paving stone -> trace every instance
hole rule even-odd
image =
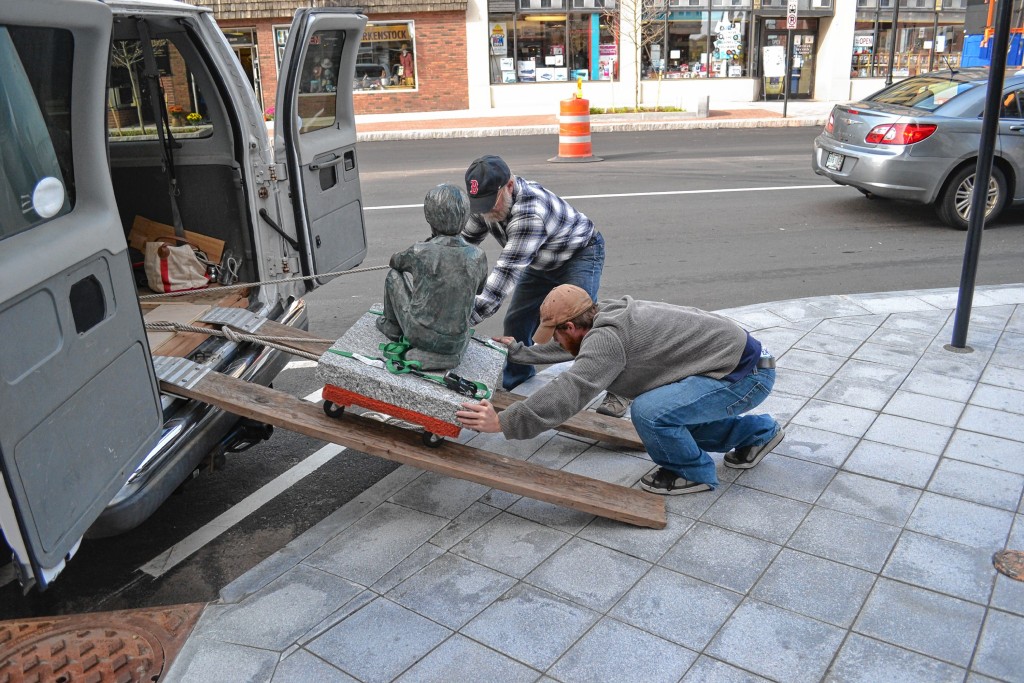
[[[974,361],[948,351],[927,351],[919,360],[914,370],[942,374],[964,380],[975,382],[979,379],[984,368],[984,362]]]
[[[807,372],[803,372],[793,369],[788,369],[784,372],[777,373],[776,380],[772,391],[809,398],[813,396],[829,380],[829,376]]]
[[[773,392],[760,404],[751,410],[748,414],[765,414],[770,415],[778,422],[783,425],[787,425],[808,400],[804,397],[798,396],[790,396],[780,393]]]
[[[373,591],[382,594],[390,590],[435,560],[445,552],[436,546],[429,543],[424,543],[411,554],[382,577],[370,586]]]
[[[904,531],[883,571],[884,576],[981,604],[987,604],[992,588],[995,571],[992,564],[990,551],[976,548],[908,531]]]
[[[936,311],[935,307],[916,297],[908,296],[898,293],[877,293],[873,294],[862,294],[848,295],[848,299],[853,303],[864,308],[873,313],[883,313],[887,314],[923,311],[929,312]]]
[[[491,506],[476,502],[461,514],[430,538],[430,543],[444,550],[449,549],[498,514],[500,510]]]
[[[318,656],[360,680],[370,683],[384,683],[390,681],[421,659],[451,635],[452,631],[384,598],[378,598],[307,644],[308,649]]]
[[[798,341],[803,337],[805,333],[799,330],[783,327],[770,327],[750,331],[761,342],[763,347],[768,349],[773,355],[780,356],[792,347]]]
[[[452,548],[451,552],[517,578],[522,578],[569,540],[570,535],[513,515],[503,512]]]
[[[938,456],[919,452],[906,448],[864,440],[857,447],[843,466],[843,470],[918,488],[925,488],[939,460]]]
[[[990,604],[995,607],[1024,617],[1024,581],[1013,579],[1001,573],[997,573],[995,587]],[[1024,515],[1017,514],[1016,519],[1005,548],[1024,551]]]
[[[548,671],[551,676],[560,681],[615,681],[619,683],[675,683],[697,658],[696,653],[613,619],[603,618]]]
[[[446,553],[387,593],[388,598],[428,618],[456,631],[516,583],[513,578],[460,557]]]
[[[186,683],[206,683],[213,681],[228,683],[245,683],[270,680],[280,655],[276,652],[216,641],[196,639],[194,636],[188,640],[167,672],[166,679]]]
[[[529,458],[532,463],[555,470],[561,469],[578,456],[590,448],[590,443],[558,434],[548,441]]]
[[[896,390],[895,386],[886,386],[871,380],[832,379],[815,395],[816,399],[834,403],[874,410],[880,410],[890,399]]]
[[[842,642],[845,632],[835,627],[747,598],[726,623],[707,649],[708,654],[766,677],[795,683],[817,681],[821,678]]]
[[[834,432],[848,436],[861,437],[866,432],[876,417],[875,411],[812,399],[792,418],[793,423]]]
[[[746,593],[754,584],[779,551],[780,546],[714,526],[698,522],[690,529],[659,563],[659,565],[734,591]]]
[[[1013,520],[1013,513],[958,499],[926,492],[922,497],[906,526],[909,529],[955,542],[993,551],[1003,548]]]
[[[727,528],[782,545],[800,524],[810,508],[807,504],[738,485],[733,485],[700,517],[703,521]]]
[[[753,330],[780,326],[789,322],[784,318],[769,311],[760,306],[748,306],[748,307],[728,309],[718,312],[733,320],[746,329]]]
[[[579,537],[650,562],[657,562],[693,524],[695,520],[679,515],[668,513],[666,528],[658,530],[635,527],[604,518],[595,517],[587,527],[578,533]]]
[[[1024,391],[983,384],[979,385],[970,400],[971,404],[1018,414],[1024,414]]]
[[[813,503],[828,484],[836,473],[836,469],[803,460],[773,454],[761,461],[756,467],[744,470],[737,481],[743,486],[809,503]]]
[[[867,341],[871,343],[894,347],[910,349],[921,354],[927,349],[935,335],[918,333],[912,331],[893,329],[883,327],[874,332]]]
[[[797,321],[809,319],[820,320],[831,316],[828,310],[818,306],[806,299],[798,299],[779,302],[773,302],[765,306],[767,309],[789,321]]]
[[[701,515],[731,487],[731,482],[725,478],[726,473],[737,472],[728,468],[717,467],[719,479],[721,485],[714,490],[692,494],[665,497],[665,501],[667,512],[697,520]],[[734,478],[739,475],[733,475]]]
[[[547,430],[530,439],[524,440],[508,440],[500,433],[485,433],[477,434],[466,443],[474,448],[521,460],[528,460],[549,442],[559,434],[553,430]]]
[[[661,567],[655,567],[635,585],[611,611],[611,616],[673,642],[698,651],[704,648],[741,601],[742,595]]]
[[[364,586],[369,586],[397,565],[445,525],[445,519],[388,503],[384,503],[336,536],[306,559],[304,563],[350,580]],[[388,543],[381,543],[380,538],[388,538]]]
[[[789,549],[783,549],[775,559],[749,595],[754,598],[836,626],[850,627],[876,579],[874,574],[842,564]],[[837,591],[835,586],[842,586],[842,590]]]
[[[651,564],[615,550],[580,539],[574,538],[560,548],[524,579],[528,583],[602,613],[608,610],[651,568]]]
[[[702,654],[679,683],[768,683],[768,679],[756,675]]]
[[[949,310],[936,310],[916,313],[898,313],[889,315],[884,323],[880,327],[919,333],[937,335],[951,315]]]
[[[996,348],[991,357],[991,362],[997,364],[1020,369],[1024,369],[1024,349],[1017,347],[1010,347],[1003,345],[1003,340],[1007,339],[1005,335],[1000,341],[1000,346]]]
[[[1021,498],[1021,494],[1024,489],[1024,476],[1010,473],[1004,471],[946,458],[939,465],[934,477],[928,487],[930,491],[1012,511],[1016,510]]]
[[[950,319],[929,346],[929,351],[941,354],[955,353],[958,361],[983,366],[990,358],[1000,337],[1000,331],[978,327],[972,327],[969,331],[967,346],[972,350],[966,353],[958,351],[951,351],[945,347],[951,344],[954,326],[954,321]]]
[[[900,390],[895,393],[883,409],[885,413],[950,427],[955,426],[965,406],[961,402]]]
[[[856,634],[850,634],[824,680],[837,683],[877,683],[881,681],[888,683],[958,683],[964,680],[965,670],[902,648]]]
[[[1024,369],[1008,367],[990,363],[984,371],[980,381],[984,384],[997,386],[1024,391]]]
[[[880,578],[872,591],[854,627],[854,631],[963,667],[968,665],[980,631],[985,609],[978,605],[923,589]]]
[[[918,367],[911,371],[903,383],[901,388],[915,393],[938,397],[961,402],[966,402],[974,392],[976,385],[976,381],[944,375],[940,372],[927,371]]]
[[[1017,682],[1024,681],[1024,669],[1021,665],[1021,643],[1024,643],[1024,617],[1002,613],[990,609],[979,643],[973,666],[976,671],[1002,679]]]
[[[845,356],[838,356],[818,352],[806,351],[794,348],[788,351],[777,359],[777,367],[784,369],[794,369],[824,375],[832,375],[845,363]]]
[[[852,354],[851,358],[909,370],[913,368],[922,353],[912,349],[888,346],[866,342]]]
[[[509,513],[551,528],[573,535],[583,529],[595,516],[591,514],[563,506],[552,504],[526,497],[522,497],[507,509]]]
[[[808,515],[794,534],[787,545],[792,548],[874,572],[880,571],[900,534],[899,528],[842,512],[816,506]]]
[[[859,347],[862,342],[858,340],[840,336],[823,334],[812,332],[806,335],[794,344],[793,348],[809,351],[849,357]]]
[[[243,601],[218,614],[217,618],[204,627],[204,635],[209,638],[269,650],[284,650],[305,632],[358,594],[362,588],[334,575],[300,564]]]
[[[897,484],[877,480],[846,472],[839,472],[819,498],[818,505],[864,517],[895,526],[903,526],[910,517],[921,494],[918,490]]]
[[[373,590],[364,590],[337,610],[301,636],[296,642],[298,646],[304,646],[338,624],[352,614],[361,609],[379,597]]]
[[[1024,444],[1018,441],[957,429],[953,434],[944,454],[947,457],[1020,474],[1024,474]]]
[[[500,652],[540,670],[546,670],[579,639],[600,618],[598,613],[532,586],[520,583],[500,598],[462,629],[462,633]]]
[[[851,321],[843,320],[829,319],[821,322],[814,328],[814,332],[827,335],[843,337],[853,339],[862,342],[866,340],[875,330],[875,326],[862,325],[856,324]]]
[[[275,670],[272,681],[278,683],[293,683],[300,680],[306,683],[357,683],[356,679],[351,677],[304,649],[299,649],[282,660]]]
[[[878,416],[865,435],[865,439],[937,455],[943,452],[952,433],[952,428],[897,416],[884,414]]]
[[[858,443],[857,437],[839,435],[827,430],[792,424],[787,427],[785,440],[774,449],[773,453],[789,456],[833,467],[840,467]]]
[[[519,500],[522,496],[497,489],[492,489],[480,498],[479,502],[501,510],[505,510]]]
[[[594,446],[562,468],[565,471],[628,487],[634,484],[647,472],[652,468],[653,464],[645,453],[642,458],[610,451]]]
[[[489,490],[489,486],[483,485],[431,472],[425,472],[389,499],[393,503],[441,517],[452,519],[458,516]]]
[[[529,683],[538,679],[539,672],[494,651],[459,634],[455,634],[422,659],[397,679],[398,683],[432,683],[448,681],[486,681],[490,683]]]

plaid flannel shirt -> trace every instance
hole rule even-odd
[[[477,295],[470,324],[475,324],[495,314],[504,299],[514,289],[526,267],[542,271],[557,268],[590,242],[595,230],[593,222],[562,199],[537,183],[515,176],[512,205],[507,221],[488,222],[472,214],[461,235],[470,243],[480,244],[489,231],[503,248],[481,294]]]

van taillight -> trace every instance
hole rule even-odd
[[[865,139],[865,143],[880,144],[905,145],[913,144],[925,139],[935,132],[937,126],[933,124],[884,124],[875,127],[868,133]]]

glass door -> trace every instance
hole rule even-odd
[[[816,48],[817,20],[799,20],[797,29],[790,31],[785,30],[785,19],[765,19],[762,25],[762,74],[765,78],[765,98],[782,99],[784,95],[781,79],[767,71],[775,54],[779,51],[779,58],[784,55],[790,66],[789,84],[789,99],[809,99],[813,97]],[[792,35],[792,44],[788,39]]]

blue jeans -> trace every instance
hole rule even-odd
[[[594,236],[590,243],[561,265],[553,270],[543,271],[527,268],[514,289],[503,323],[505,336],[511,336],[527,345],[532,345],[532,337],[539,324],[539,308],[547,294],[559,284],[572,284],[581,287],[596,301],[605,258],[605,243],[600,233],[595,231]],[[536,374],[535,366],[512,363],[506,363],[503,376],[503,386],[507,391],[512,389]]]
[[[763,402],[774,386],[775,369],[756,369],[746,377],[733,383],[701,376],[692,376],[641,394],[634,401],[631,407],[632,421],[652,460],[657,464],[693,482],[705,483],[715,488],[718,484],[715,464],[707,451],[725,453],[735,448],[768,443],[780,429],[780,425],[769,415],[742,415],[747,411]]]

